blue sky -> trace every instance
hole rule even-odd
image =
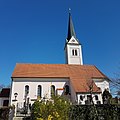
[[[118,72],[118,67],[120,67],[120,0],[0,0],[0,84],[4,84],[6,85],[10,84],[11,80],[11,75],[14,69],[16,63],[45,63],[54,64],[52,63],[61,64],[65,64],[64,53],[64,46],[65,40],[67,36],[68,18],[68,10],[69,6],[72,10],[71,13],[77,37],[82,44],[83,48],[83,52],[84,64],[90,64],[95,65],[105,74],[110,78],[114,77],[114,73]]]

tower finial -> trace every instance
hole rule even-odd
[[[69,10],[69,15],[71,12],[71,8],[67,9]]]

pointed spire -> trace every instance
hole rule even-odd
[[[76,38],[76,36],[73,24],[72,19],[71,13],[71,9],[69,7],[69,16],[68,29],[68,33],[67,40],[69,41],[73,35],[74,38]]]

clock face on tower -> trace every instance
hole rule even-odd
[[[74,38],[72,41],[73,42],[75,42]]]

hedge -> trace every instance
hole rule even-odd
[[[120,105],[106,105],[102,104],[104,105],[73,105],[70,107],[69,116],[69,120],[120,120]]]
[[[0,108],[0,120],[8,120],[9,114],[9,109],[11,108],[7,107],[4,107]]]

